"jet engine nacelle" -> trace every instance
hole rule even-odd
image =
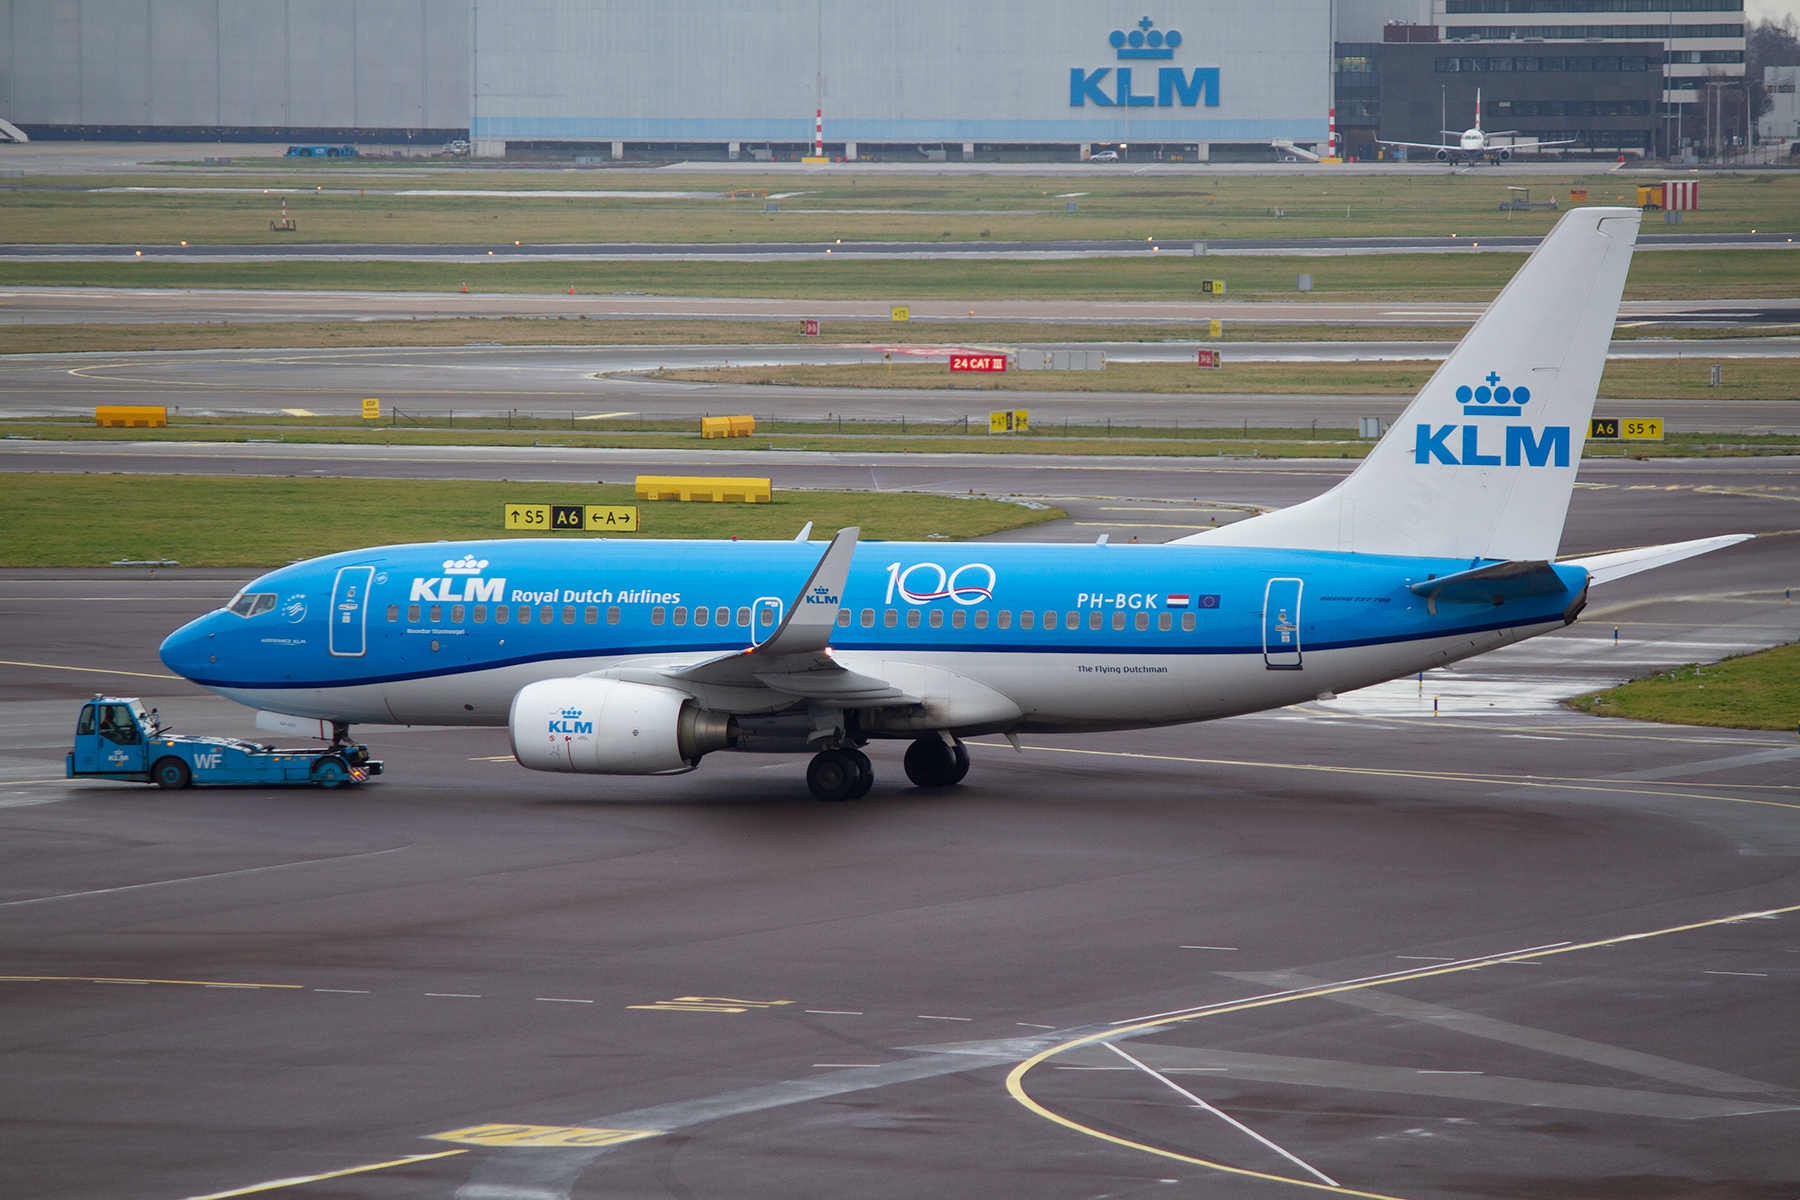
[[[633,774],[679,773],[694,768],[703,754],[730,746],[738,739],[735,723],[730,716],[701,709],[691,696],[673,689],[618,680],[579,677],[547,680],[526,685],[513,699],[508,729],[515,758],[525,768],[566,773]]]
[[[1498,161],[1504,163],[1510,161],[1512,157],[1512,150],[1509,148],[1500,148],[1497,153]]]
[[[1435,157],[1438,162],[1447,162],[1450,157],[1450,153],[1448,149],[1440,148],[1435,153]]]

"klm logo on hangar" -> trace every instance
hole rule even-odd
[[[1198,106],[1203,98],[1207,107],[1219,106],[1220,73],[1217,67],[1195,68],[1191,73],[1174,66],[1157,68],[1156,94],[1134,94],[1133,67],[1099,68],[1091,72],[1077,66],[1070,71],[1070,106],[1083,107],[1090,101],[1102,107]],[[1144,16],[1132,31],[1113,30],[1109,38],[1119,60],[1170,60],[1183,41],[1180,31],[1153,29],[1154,22]],[[1112,94],[1102,89],[1111,74]]]

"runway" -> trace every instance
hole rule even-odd
[[[360,400],[371,396],[414,416],[534,414],[578,419],[606,413],[683,419],[734,411],[780,420],[868,419],[945,424],[1001,406],[1030,409],[1038,421],[1166,426],[1354,427],[1359,416],[1397,417],[1408,396],[1134,394],[1051,391],[983,392],[970,383],[933,389],[813,388],[658,381],[635,374],[662,368],[799,363],[880,363],[886,347],[827,345],[802,346],[354,348],[6,356],[0,359],[0,417],[88,414],[96,404],[163,404],[183,414],[278,414],[290,409],[360,419]],[[1601,416],[1661,416],[1675,432],[1800,433],[1800,401],[1601,401],[1596,410]],[[1226,362],[1287,361],[1431,360],[1447,354],[1453,343],[1226,343]],[[1800,352],[1800,338],[1617,341],[1617,357],[1692,357],[1696,367],[1742,356],[1791,357]],[[1195,343],[1095,343],[1114,362],[1192,360]],[[949,347],[895,346],[895,361],[945,360]],[[1106,374],[1089,376],[1101,388]]]
[[[169,245],[165,244],[22,243],[0,244],[0,263],[13,262],[445,262],[449,263],[663,261],[782,262],[823,260],[1060,260],[1086,258],[1185,256],[1305,256],[1504,253],[1530,252],[1542,239],[1538,234],[1469,237],[1380,237],[1130,240],[1056,239],[1032,241],[864,242],[629,243],[355,244],[314,243]],[[1641,251],[1741,249],[1768,253],[1794,250],[1794,232],[1698,232],[1688,233],[1644,233],[1637,242]],[[161,193],[237,191],[279,195],[284,189],[116,188],[99,190]],[[788,212],[847,215],[869,210],[806,207],[803,199],[789,203]],[[630,193],[604,192],[589,198],[630,199]],[[530,191],[478,193],[530,199]],[[322,189],[291,189],[301,195],[321,194]],[[404,193],[413,196],[445,195],[427,190]],[[546,199],[583,193],[545,192]],[[644,200],[668,198],[651,192]]]
[[[1214,318],[1239,324],[1332,324],[1467,325],[1480,316],[1486,305],[1477,302],[1300,300],[1272,302],[1219,301],[966,301],[860,300],[499,293],[349,292],[28,287],[0,287],[0,324],[138,324],[222,322],[420,320],[465,317],[539,317],[573,319],[890,321],[893,304],[906,304],[911,321],[954,324],[1001,321],[1022,323],[1203,325]],[[1624,301],[1620,321],[1693,327],[1800,324],[1800,299],[1736,299],[1732,300]]]
[[[1215,319],[1242,324],[1333,324],[1466,325],[1481,315],[1486,305],[1477,302],[1300,300],[1275,302],[1215,301],[918,301],[896,296],[892,301],[566,294],[353,292],[27,287],[0,287],[0,324],[166,323],[401,320],[470,317],[548,317],[573,319],[890,321],[893,304],[908,305],[912,322],[1006,322],[1076,324],[1199,324]],[[1733,300],[1624,301],[1620,321],[1702,327],[1800,323],[1800,299],[1737,299]]]
[[[1738,530],[1771,535],[1606,587],[1571,628],[1443,671],[1257,717],[1141,734],[978,742],[970,780],[948,794],[905,787],[895,748],[876,746],[877,786],[864,802],[826,806],[805,798],[800,760],[718,754],[680,779],[546,778],[512,764],[503,730],[362,729],[389,772],[359,792],[155,790],[59,778],[77,702],[101,688],[142,696],[182,729],[251,735],[248,713],[167,676],[153,651],[163,633],[230,596],[249,572],[0,571],[0,843],[9,1152],[0,1162],[0,1193],[35,1200],[198,1196],[349,1171],[287,1194],[497,1200],[765,1193],[886,1197],[1301,1196],[1317,1172],[1356,1194],[1440,1200],[1469,1196],[1786,1196],[1800,1181],[1800,1060],[1789,1032],[1800,887],[1800,749],[1791,735],[1642,725],[1570,714],[1555,698],[1643,672],[1800,637],[1791,587],[1800,474],[1785,460],[1602,462],[1584,461],[1563,546],[1569,553]],[[1220,509],[1290,503],[1330,486],[1346,463],[1067,462],[769,454],[779,486],[977,487],[1059,497],[1073,515],[1031,536],[1177,536]],[[581,480],[688,457],[255,446],[182,460],[186,471],[248,469]],[[113,469],[164,469],[189,448],[101,449]]]
[[[1174,176],[1269,175],[1273,176],[1416,175],[1467,173],[1472,169],[1434,163],[1209,163],[1135,162],[1106,163],[1058,162],[899,162],[820,164],[711,161],[623,163],[582,171],[587,178],[654,178],[669,174],[706,174],[797,179],[820,175],[897,176],[942,175]],[[245,171],[292,168],[293,164],[255,161],[281,159],[289,143],[207,142],[81,142],[37,140],[26,144],[0,143],[0,165],[37,174],[67,175],[153,172],[176,178],[242,176]],[[1588,174],[1659,179],[1667,168],[1654,164],[1619,164],[1609,159],[1569,159],[1479,167],[1484,175],[1526,176]],[[510,164],[489,168],[463,160],[446,160],[430,166],[413,160],[405,167],[385,168],[378,160],[336,165],[356,177],[408,179],[427,173],[482,180],[490,171],[519,166],[517,157]],[[544,170],[569,171],[569,160],[546,158],[532,164]],[[203,164],[204,157],[232,156],[238,166],[221,168]],[[385,149],[378,145],[364,148],[379,155]]]

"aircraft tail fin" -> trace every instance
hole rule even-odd
[[[1194,543],[1472,559],[1551,560],[1556,555],[1640,220],[1636,209],[1584,207],[1566,213],[1358,468],[1331,490],[1309,501],[1179,541]]]

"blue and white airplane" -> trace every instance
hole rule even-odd
[[[344,739],[351,723],[509,726],[514,757],[528,769],[599,774],[680,774],[716,750],[813,754],[807,784],[821,800],[862,796],[874,779],[862,746],[872,739],[910,739],[905,772],[920,787],[953,785],[966,775],[968,735],[1119,730],[1197,722],[1283,706],[1410,675],[1567,626],[1585,607],[1591,586],[1742,540],[1734,535],[1560,562],[1554,561],[1640,218],[1635,208],[1582,208],[1567,213],[1362,464],[1340,484],[1310,501],[1165,545],[862,544],[845,528],[823,549],[799,542],[509,540],[388,546],[337,554],[276,570],[166,639],[160,654],[172,671],[260,712],[261,727]]]

